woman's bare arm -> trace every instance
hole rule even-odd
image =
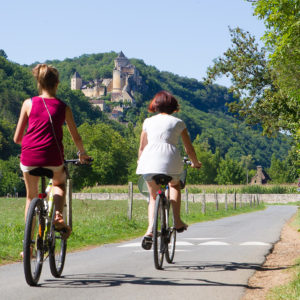
[[[14,142],[17,144],[21,144],[27,124],[28,124],[28,119],[31,109],[31,99],[26,99],[28,100],[25,100],[22,106],[19,118],[14,136]]]
[[[140,138],[140,144],[139,148],[138,159],[139,159],[142,153],[142,152],[147,144],[148,144],[147,135],[148,134],[144,131],[142,131]]]
[[[202,164],[202,163],[198,161],[195,151],[188,133],[187,129],[186,128],[182,131],[181,135],[182,139],[185,149],[186,152],[190,159],[191,159],[192,163],[192,167],[199,168],[201,168]]]
[[[75,144],[79,151],[79,158],[81,163],[90,158],[85,152],[85,151],[81,137],[78,132],[77,127],[74,120],[72,112],[69,106],[67,106],[66,109],[65,119],[67,124],[67,127]]]

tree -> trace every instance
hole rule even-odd
[[[19,166],[19,159],[16,157],[11,156],[8,160],[4,161],[5,160],[0,160],[0,195],[3,196],[7,194],[8,193],[13,194],[16,192],[23,196],[25,195],[25,185],[23,180],[22,179],[22,173]]]
[[[206,83],[212,83],[218,76],[223,75],[231,76],[232,82],[230,89],[234,94],[237,100],[228,105],[231,111],[244,119],[249,125],[262,124],[265,134],[271,135],[283,129],[295,133],[299,125],[299,120],[300,102],[294,101],[294,99],[289,98],[285,91],[280,89],[277,83],[277,76],[273,66],[269,62],[267,58],[267,49],[260,49],[253,36],[248,32],[246,32],[239,28],[230,29],[232,41],[232,47],[225,52],[223,57],[216,59],[213,66],[208,68],[207,73]]]
[[[241,164],[236,161],[226,157],[227,158],[221,160],[220,165],[218,169],[217,177],[216,179],[218,184],[240,184],[245,182],[245,172]]]
[[[246,182],[248,185],[249,181],[249,168],[252,162],[252,156],[250,155],[246,155],[248,156],[242,156],[241,159],[241,164],[245,167],[246,171]]]
[[[0,56],[5,58],[6,59],[7,59],[7,55],[3,49],[0,49]]]
[[[75,188],[79,189],[85,186],[92,186],[96,184],[123,184],[127,182],[128,168],[131,153],[126,139],[124,138],[108,124],[100,123],[93,124],[83,123],[78,129],[79,132],[82,138],[87,152],[94,160],[91,166],[84,166],[79,168],[75,168],[72,174]],[[76,148],[69,135],[66,130],[64,135],[65,155],[67,157],[76,157]]]

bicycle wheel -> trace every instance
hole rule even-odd
[[[50,240],[51,245],[49,251],[49,263],[51,272],[53,276],[57,278],[61,276],[64,266],[66,254],[67,244],[67,240],[64,239],[63,240],[59,231],[55,230],[54,225],[52,225],[54,218],[55,213],[53,213],[51,225],[51,229]],[[55,212],[55,208],[54,206],[53,212]]]
[[[28,209],[24,235],[23,254],[23,263],[26,282],[31,286],[37,285],[42,270],[44,254],[44,243],[43,239],[45,227],[45,219],[43,213],[43,201],[38,198],[34,198],[31,202]]]
[[[165,246],[166,222],[163,206],[163,200],[161,195],[156,196],[155,214],[154,212],[153,234],[153,244],[154,260],[155,268],[158,269],[162,269],[164,255],[165,251]]]
[[[172,263],[174,258],[175,253],[176,239],[176,231],[173,225],[174,223],[173,218],[171,217],[169,212],[170,208],[170,204],[169,204],[167,209],[166,210],[166,217],[167,221],[166,221],[168,228],[167,227],[168,237],[168,246],[166,249],[166,259],[168,263]]]

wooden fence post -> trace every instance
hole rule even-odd
[[[128,185],[128,213],[127,211],[128,219],[131,220],[132,218],[132,214],[133,198],[133,186],[132,182],[129,182]]]
[[[189,212],[188,201],[188,190],[189,189],[185,188],[185,206],[186,214],[190,213]]]
[[[260,204],[259,197],[257,193],[256,197],[257,195],[257,206],[261,205]]]
[[[204,214],[205,216],[206,212],[206,202],[205,195],[205,191],[203,191],[202,202],[202,214]]]
[[[252,209],[252,194],[250,194],[250,206]]]
[[[225,211],[229,210],[228,209],[228,195],[226,190],[225,197]]]
[[[216,211],[220,210],[219,209],[218,196],[217,191],[215,191],[215,199]]]
[[[67,220],[67,225],[69,225],[72,229],[72,179],[67,179],[66,196],[66,204],[67,210],[65,212]]]
[[[234,210],[236,210],[236,190],[234,190]]]
[[[242,208],[242,192],[240,195],[240,208]]]

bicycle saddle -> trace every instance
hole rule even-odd
[[[165,184],[165,185],[169,183],[172,179],[172,177],[164,174],[156,174],[158,175],[154,175],[152,178],[156,183],[156,184],[160,185],[161,184]]]
[[[53,174],[54,175],[52,170],[46,168],[40,167],[33,169],[29,171],[29,174],[35,176],[45,176],[49,178],[53,178]]]

